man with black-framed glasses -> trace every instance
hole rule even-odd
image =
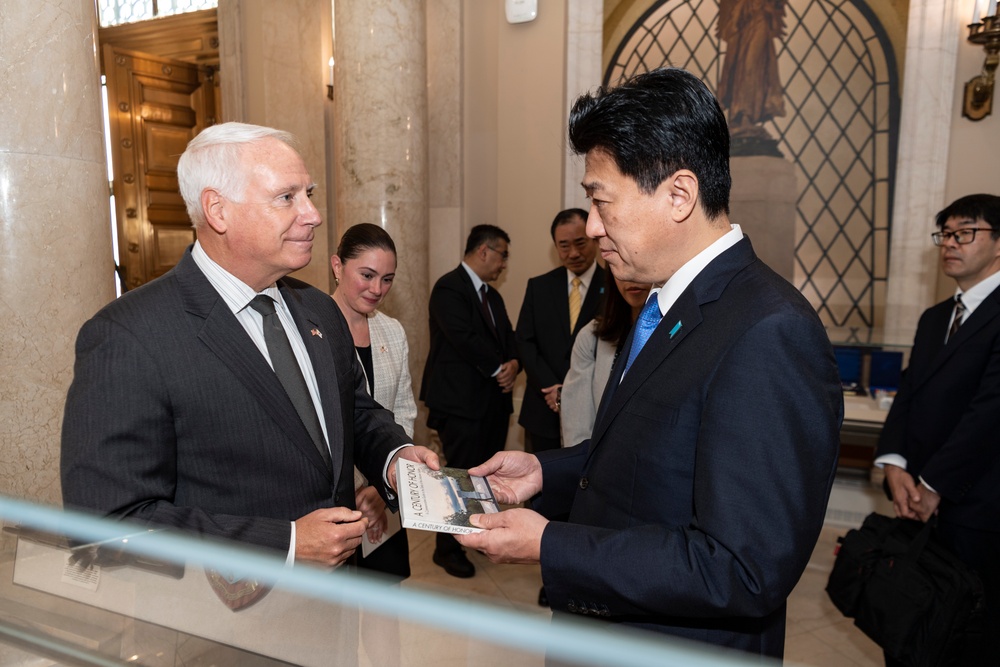
[[[1000,197],[980,193],[960,198],[941,211],[935,220],[940,231],[931,235],[935,245],[939,247],[942,271],[958,283],[955,296],[926,310],[919,321],[908,366],[881,435],[875,464],[885,469],[887,488],[898,516],[926,521],[937,515],[939,538],[953,553],[978,572],[985,586],[986,612],[982,628],[1000,628]],[[996,642],[981,632],[970,634],[962,657],[955,663],[970,666],[996,664]],[[901,664],[887,654],[885,663],[890,667]]]
[[[513,330],[501,294],[488,284],[498,279],[508,262],[510,238],[504,230],[494,225],[482,224],[471,228],[461,264],[437,280],[430,294],[429,307],[430,345],[419,396],[429,409],[428,427],[437,430],[448,467],[470,468],[504,449],[513,408],[512,391],[515,379],[521,368]],[[438,533],[433,561],[450,575],[462,578],[474,577],[475,569],[452,534]]]

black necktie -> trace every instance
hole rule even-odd
[[[947,341],[948,339],[949,342],[958,330],[962,323],[962,320],[965,312],[965,308],[960,296],[955,296],[955,304],[953,314],[953,320],[949,332]]]
[[[481,298],[480,301],[481,308],[486,319],[491,328],[495,332],[495,325],[487,300],[487,288],[486,284],[482,284],[479,289]]]
[[[257,295],[250,303],[251,307],[262,315],[264,339],[274,371],[290,399],[295,409],[328,467],[331,465],[331,458],[314,405],[304,378],[285,331],[276,312],[273,299],[266,295]]]

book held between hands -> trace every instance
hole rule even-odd
[[[470,524],[469,517],[474,514],[499,512],[499,508],[486,478],[469,475],[467,470],[446,467],[436,471],[430,470],[426,465],[400,458],[396,464],[397,484],[402,527],[439,532],[464,534],[482,531]]]

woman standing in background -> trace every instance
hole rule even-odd
[[[563,447],[570,447],[590,438],[602,396],[614,364],[631,328],[643,307],[650,290],[651,285],[617,280],[607,270],[605,296],[601,314],[579,332],[571,354],[571,364],[562,387],[560,401],[560,418]]]
[[[364,369],[370,394],[384,407],[392,411],[396,422],[412,437],[414,422],[417,412],[408,365],[408,345],[404,329],[400,322],[376,310],[390,290],[395,276],[397,261],[395,246],[389,234],[376,224],[362,223],[351,227],[344,233],[336,253],[330,258],[336,286],[332,296],[348,323],[359,359]],[[366,557],[358,557],[359,567],[405,578],[409,576],[408,544],[405,530],[399,530]],[[385,503],[372,486],[364,485],[356,490],[356,506],[369,520],[367,539],[374,544],[380,539],[389,524]],[[366,482],[359,479],[356,471],[356,487]]]

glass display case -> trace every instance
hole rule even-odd
[[[649,633],[627,632],[610,624],[520,611],[451,591],[415,589],[363,575],[347,567],[332,571],[301,565],[286,567],[284,559],[168,530],[154,530],[0,497],[0,516],[4,525],[0,546],[0,665],[251,665],[456,665],[540,667],[555,661],[563,665],[666,665],[739,667],[762,662]]]

